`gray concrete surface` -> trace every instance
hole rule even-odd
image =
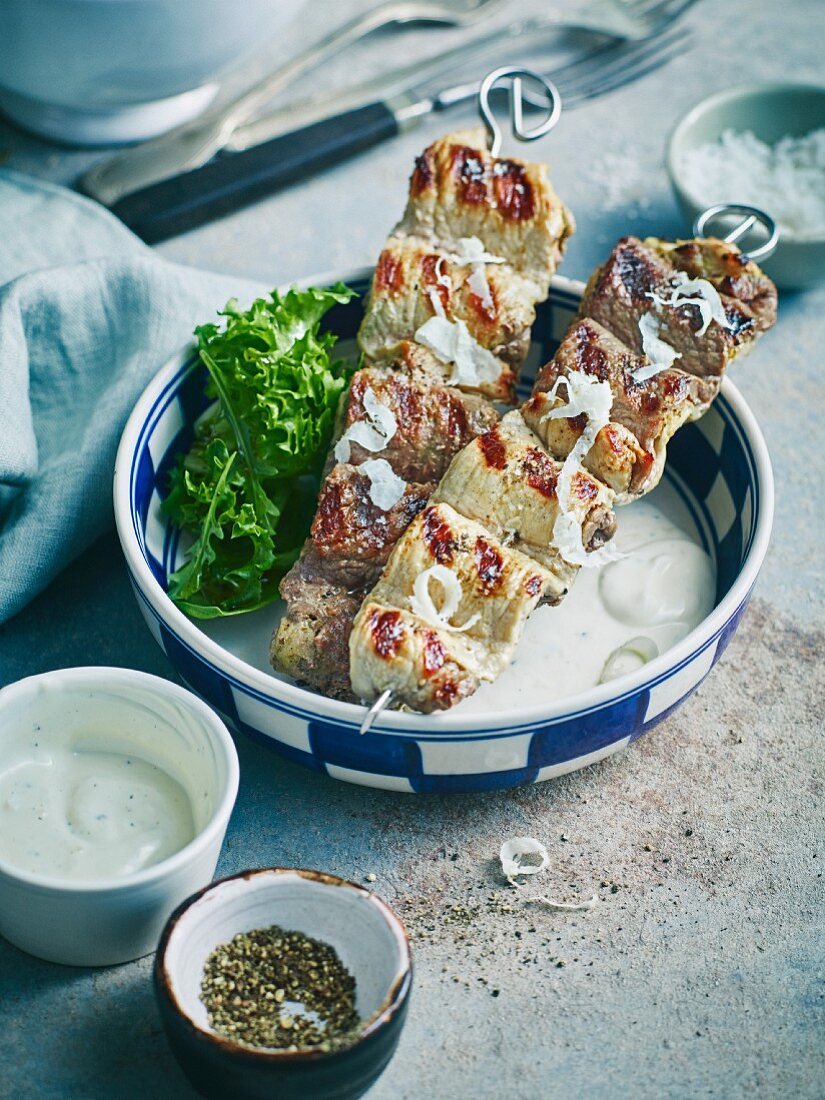
[[[395,1059],[370,1096],[376,1098],[564,1098],[821,1097],[825,1095],[823,897],[823,530],[820,461],[825,289],[782,297],[780,325],[734,373],[767,436],[778,484],[774,539],[751,606],[738,635],[707,682],[679,711],[628,752],[554,783],[499,795],[413,798],[354,788],[300,770],[254,744],[240,741],[242,787],[218,872],[274,863],[319,867],[357,879],[374,872],[376,889],[402,914],[413,937],[416,975],[410,1018]],[[622,232],[677,234],[682,227],[662,166],[663,142],[677,116],[710,90],[753,79],[821,79],[824,38],[820,2],[704,1],[690,18],[697,40],[691,53],[643,82],[571,114],[530,153],[550,161],[557,187],[575,209],[579,225],[563,271],[583,278]],[[102,971],[73,970],[38,962],[0,943],[0,1097],[181,1098],[193,1095],[168,1052],[155,1012],[149,981],[151,960]],[[314,181],[162,246],[168,258],[276,282],[373,259],[401,204],[411,158],[446,125],[442,118]],[[138,616],[114,536],[103,539],[14,621],[0,629],[0,684],[53,667],[87,663],[126,665],[169,676],[171,671]],[[91,155],[58,150],[0,124],[0,154],[14,167],[69,181]],[[545,840],[552,857],[549,872],[514,895],[501,881],[494,857],[502,840],[525,832]],[[435,32],[407,31],[363,46],[353,63],[363,73],[432,47]],[[528,903],[531,896],[575,897],[596,892],[599,904],[588,913],[551,913]],[[302,27],[310,32],[356,6],[315,0]],[[347,76],[340,62],[321,77],[331,85]]]

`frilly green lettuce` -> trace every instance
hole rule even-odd
[[[298,555],[311,525],[321,472],[333,430],[338,403],[351,377],[352,367],[329,356],[337,337],[319,331],[320,320],[333,305],[347,303],[355,293],[340,283],[331,289],[294,290],[257,300],[244,312],[233,299],[222,312],[224,324],[206,324],[195,329],[200,356],[210,375],[206,393],[216,401],[197,422],[193,446],[174,468],[164,508],[175,523],[195,537],[186,563],[169,578],[169,594],[183,611],[199,619],[232,615],[260,608],[278,597],[278,583]]]

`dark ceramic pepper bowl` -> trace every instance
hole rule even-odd
[[[362,1096],[384,1070],[395,1051],[405,1019],[412,979],[410,945],[401,921],[376,894],[338,877],[311,870],[276,868],[243,872],[210,885],[184,902],[170,917],[161,936],[154,968],[155,989],[164,1030],[176,1059],[195,1088],[205,1097],[238,1100],[299,1100],[348,1100]],[[239,933],[275,924],[331,944],[356,981],[356,1008],[363,1023],[354,1044],[340,1051],[299,1050],[294,1052],[253,1048],[238,1044],[212,1031],[199,995],[205,960],[213,949]]]

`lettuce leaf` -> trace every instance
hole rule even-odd
[[[164,509],[178,526],[195,537],[185,564],[169,578],[169,595],[187,614],[204,619],[255,610],[277,599],[280,579],[296,559],[309,530],[339,401],[354,369],[343,361],[332,361],[330,351],[337,337],[320,331],[320,320],[333,305],[350,301],[355,293],[341,283],[331,289],[291,290],[281,297],[276,291],[242,311],[232,299],[221,313],[224,324],[207,323],[195,329],[200,356],[209,373],[207,394],[216,401],[197,422],[193,445],[173,469]]]

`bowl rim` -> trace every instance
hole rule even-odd
[[[462,716],[458,711],[429,714],[383,711],[370,733],[441,741],[453,736],[464,739],[471,735],[502,736],[569,720],[622,701],[666,679],[708,646],[751,592],[770,540],[774,507],[774,484],[768,449],[757,421],[737,387],[725,376],[720,390],[751,449],[760,505],[750,549],[731,588],[701,623],[677,644],[635,672],[578,693],[537,706]],[[167,361],[145,388],[126,423],[117,453],[113,482],[116,527],[126,562],[139,593],[154,612],[198,658],[217,670],[222,676],[264,702],[275,701],[280,709],[308,721],[321,720],[351,728],[357,735],[367,708],[362,704],[333,700],[252,666],[212,640],[172,602],[150,570],[133,531],[130,502],[131,465],[146,419],[159,395],[169,388],[177,373],[193,354],[189,343]],[[297,282],[298,287],[367,280],[375,268],[369,266],[323,273]],[[586,284],[563,276],[553,276],[551,289],[581,297]]]
[[[221,783],[215,808],[205,826],[182,848],[156,863],[131,874],[116,878],[74,879],[28,871],[0,857],[0,874],[46,893],[69,894],[115,894],[152,884],[176,873],[220,839],[228,824],[237,796],[240,772],[237,751],[225,723],[213,709],[193,692],[169,680],[145,672],[114,666],[78,666],[49,671],[24,678],[0,689],[0,718],[5,704],[45,681],[86,687],[90,690],[106,685],[138,684],[156,694],[176,698],[191,710],[218,753]]]
[[[672,126],[666,139],[665,150],[665,164],[671,183],[684,203],[701,210],[706,206],[699,197],[689,190],[682,181],[681,170],[677,162],[677,145],[685,139],[685,134],[707,111],[730,102],[765,95],[794,93],[811,94],[825,99],[825,84],[818,84],[813,81],[776,81],[744,83],[720,90],[694,103]],[[825,243],[825,231],[814,235],[802,237],[781,235],[778,247],[814,245]]]
[[[389,1024],[404,1005],[411,989],[413,966],[409,937],[400,918],[379,895],[360,884],[330,873],[306,868],[268,867],[244,870],[211,882],[182,902],[169,917],[159,939],[153,969],[155,984],[177,1017],[198,1040],[208,1042],[222,1054],[266,1064],[281,1062],[318,1062],[346,1054]],[[191,910],[201,904],[221,905],[221,898],[217,896],[228,884],[243,880],[252,885],[264,877],[271,877],[275,886],[288,877],[314,882],[326,888],[344,888],[355,892],[375,908],[392,932],[397,952],[397,964],[389,990],[379,1008],[359,1026],[358,1033],[352,1043],[338,1050],[326,1051],[316,1048],[300,1048],[294,1051],[275,1048],[262,1048],[240,1043],[198,1024],[184,1008],[178,997],[174,978],[167,965],[167,954],[172,936]]]

